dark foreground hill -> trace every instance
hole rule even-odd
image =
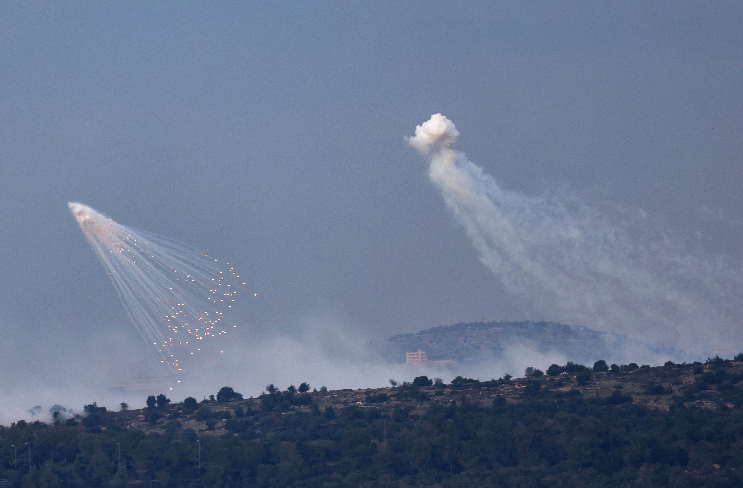
[[[717,358],[700,363],[655,367],[596,363],[593,369],[574,364],[550,367],[548,376],[532,369],[530,378],[481,381],[458,377],[449,385],[420,376],[410,383],[382,389],[303,392],[276,390],[271,384],[259,398],[169,404],[166,398],[146,409],[112,413],[94,404],[86,406],[87,415],[50,424],[18,422],[0,430],[0,484],[20,486],[136,486],[191,487],[257,486],[358,487],[397,486],[453,487],[462,486],[586,487],[639,486],[707,487],[743,485],[743,367],[741,354],[733,361]],[[239,397],[222,391],[216,396],[224,400]]]
[[[375,343],[373,347],[383,359],[390,363],[405,363],[405,353],[421,349],[427,352],[429,361],[452,361],[464,365],[485,361],[503,360],[507,353],[515,347],[543,354],[549,353],[558,355],[580,363],[591,363],[600,358],[619,363],[632,361],[663,362],[671,358],[676,361],[693,360],[683,352],[658,344],[646,343],[621,335],[593,330],[586,327],[549,322],[522,321],[518,322],[487,322],[463,323],[426,329],[416,333],[400,334],[381,342]]]

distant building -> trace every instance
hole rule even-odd
[[[427,353],[421,350],[414,352],[406,352],[406,365],[420,365],[428,362]]]

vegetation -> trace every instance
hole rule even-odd
[[[10,486],[123,486],[129,484],[166,487],[281,486],[525,486],[570,487],[655,486],[694,487],[741,486],[743,476],[743,356],[736,356],[736,362],[715,357],[705,363],[672,364],[657,367],[597,364],[592,368],[571,363],[547,370],[547,375],[486,380],[457,377],[449,384],[421,376],[393,387],[371,390],[309,391],[309,386],[280,390],[271,384],[260,397],[246,399],[227,386],[218,391],[216,398],[198,403],[192,398],[175,405],[163,395],[151,396],[146,409],[112,412],[94,403],[85,406],[85,414],[62,421],[66,409],[56,405],[53,424],[20,421],[0,429],[0,477]]]

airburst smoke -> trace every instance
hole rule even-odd
[[[641,210],[617,220],[582,202],[579,197],[552,195],[532,197],[504,189],[480,167],[467,160],[464,154],[451,149],[459,134],[453,123],[441,114],[436,114],[416,128],[415,136],[406,138],[407,142],[430,160],[429,178],[441,193],[447,206],[478,252],[481,262],[497,276],[506,290],[527,303],[531,312],[539,318],[562,321],[658,341],[684,348],[707,351],[717,348],[733,351],[740,346],[741,293],[743,282],[740,264],[722,256],[711,257],[687,252],[666,234],[652,231],[646,215]]]
[[[110,275],[119,296],[134,325],[145,340],[156,347],[162,357],[161,362],[166,363],[176,371],[181,371],[183,357],[197,355],[204,347],[204,340],[226,334],[222,321],[224,312],[233,306],[239,285],[244,285],[230,264],[221,265],[219,261],[185,245],[124,226],[82,204],[72,202],[68,205],[91,246]]]

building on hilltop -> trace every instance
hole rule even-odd
[[[415,352],[406,352],[406,365],[419,365],[424,364],[428,362],[427,353],[420,349]]]

